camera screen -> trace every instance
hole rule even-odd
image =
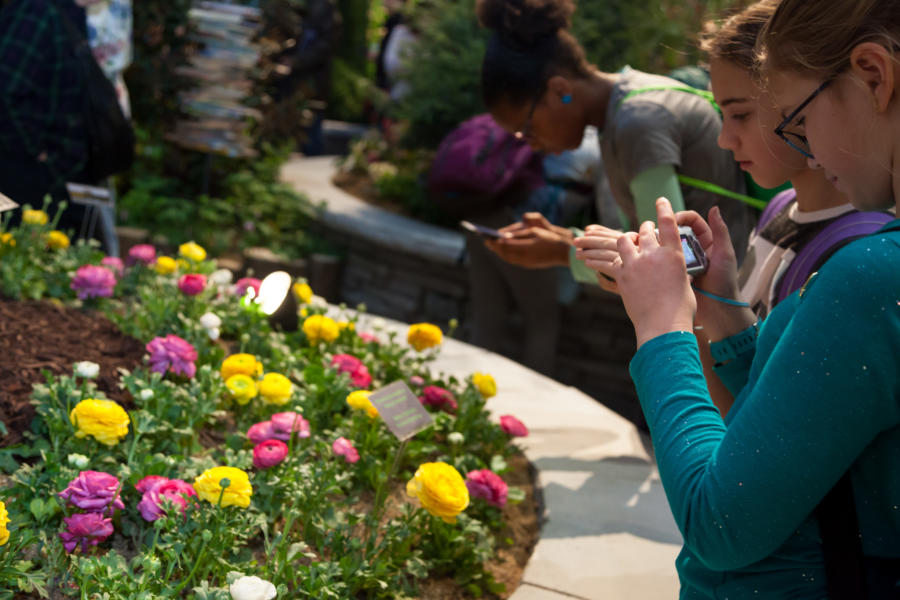
[[[685,262],[687,266],[693,266],[698,264],[698,261],[690,245],[686,239],[682,236],[681,241],[682,247],[685,258]]]

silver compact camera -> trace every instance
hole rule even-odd
[[[679,226],[678,230],[685,259],[687,274],[693,276],[701,275],[706,272],[709,263],[704,251],[698,239],[691,228],[686,226]],[[658,239],[659,233],[657,228],[656,233]]]

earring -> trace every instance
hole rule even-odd
[[[566,94],[562,96],[561,100],[563,104],[569,104],[572,102],[572,98],[571,94]]]

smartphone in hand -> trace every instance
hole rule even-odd
[[[501,239],[503,236],[498,230],[475,224],[465,220],[461,220],[460,223],[461,227],[473,233],[475,233],[486,239],[496,240],[497,239]]]

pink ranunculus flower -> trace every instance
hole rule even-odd
[[[124,504],[119,496],[119,479],[108,473],[88,470],[80,472],[76,478],[69,482],[68,487],[57,495],[77,507],[92,512],[104,512],[109,508],[113,509],[109,512],[124,508]]]
[[[129,249],[128,255],[126,261],[129,266],[139,263],[150,266],[154,265],[156,261],[156,251],[153,245],[147,244],[137,244]]]
[[[511,415],[504,415],[500,417],[500,425],[504,432],[515,437],[524,437],[528,436],[529,432],[526,426],[518,419]]]
[[[423,393],[419,398],[420,402],[424,405],[440,409],[445,409],[451,412],[455,411],[458,407],[457,403],[453,395],[449,390],[436,386],[427,386],[423,389]]]
[[[423,377],[416,375],[412,375],[409,380],[410,385],[420,387],[424,385],[425,381]]]
[[[256,469],[267,469],[280,463],[285,459],[288,453],[288,446],[280,440],[274,439],[268,439],[256,445],[253,451],[253,464]]]
[[[117,277],[121,277],[124,271],[124,265],[121,259],[117,257],[111,256],[105,256],[101,261],[101,265],[113,271],[113,272]]]
[[[152,487],[144,493],[142,498],[138,505],[138,509],[145,521],[154,521],[165,515],[168,500],[170,506],[177,506],[183,515],[185,511],[190,496],[197,496],[192,485],[180,479],[169,479]]]
[[[82,265],[76,272],[71,282],[70,286],[72,290],[76,291],[78,298],[83,300],[96,297],[111,297],[116,283],[116,278],[113,272],[109,269],[101,266],[93,265]]]
[[[172,333],[164,337],[157,337],[146,345],[146,349],[150,354],[149,360],[152,371],[165,374],[167,370],[175,374],[191,378],[195,375],[196,369],[197,352],[193,345]]]
[[[378,339],[373,333],[363,332],[359,334],[360,339],[367,343],[379,344],[380,343]]]
[[[482,498],[491,504],[499,508],[503,508],[506,504],[508,493],[508,486],[503,479],[493,472],[487,469],[469,471],[466,477],[466,485],[469,491],[470,496],[474,498]]]
[[[333,442],[332,447],[334,453],[339,456],[343,456],[347,463],[356,463],[360,458],[358,452],[350,441],[343,437],[339,437]]]
[[[157,475],[148,475],[141,479],[135,486],[136,489],[139,493],[144,494],[148,491],[170,480],[166,477]]]
[[[196,296],[203,292],[207,284],[206,275],[193,273],[194,274],[185,274],[180,277],[177,284],[180,291],[187,296]]]
[[[90,546],[95,546],[110,536],[113,532],[112,520],[98,512],[76,513],[63,519],[66,524],[67,529],[59,534],[66,551],[72,553],[79,545],[82,551],[86,553]]]
[[[246,293],[248,288],[253,288],[254,292],[254,297],[258,296],[261,283],[261,279],[250,277],[245,277],[237,280],[235,284],[235,294],[240,297],[243,297]]]
[[[271,420],[273,428],[273,438],[287,442],[290,438],[292,431],[297,433],[298,438],[306,438],[310,437],[310,424],[300,413],[294,412],[283,412],[272,415]]]
[[[247,434],[248,439],[255,445],[270,439],[275,439],[275,430],[271,421],[267,420],[254,424],[248,429]]]
[[[338,354],[333,356],[331,363],[339,372],[348,374],[354,386],[361,388],[366,388],[371,384],[372,378],[367,368],[360,359],[349,354]]]

